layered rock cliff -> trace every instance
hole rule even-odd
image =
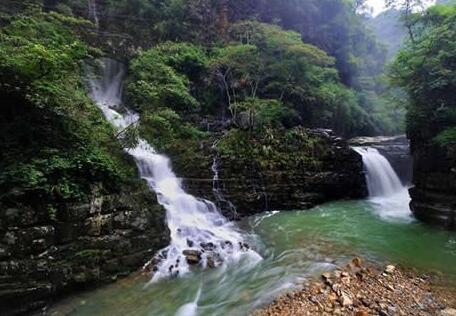
[[[53,213],[46,209],[26,207],[8,207],[0,204],[0,303],[2,315],[12,315],[23,314],[45,306],[54,298],[79,289],[84,289],[102,283],[111,282],[136,270],[152,257],[157,250],[167,245],[169,240],[169,235],[165,220],[165,211],[158,204],[155,197],[146,186],[139,185],[139,187],[125,189],[121,193],[107,196],[100,194],[98,189],[94,188],[92,196],[86,202],[72,205],[66,204]]]
[[[349,198],[360,198],[366,196],[367,192],[361,157],[348,146],[347,142],[337,137],[330,130],[306,130],[306,136],[314,142],[311,148],[311,161],[299,158],[309,153],[309,147],[297,136],[292,140],[292,144],[287,144],[282,148],[284,155],[277,155],[279,144],[271,145],[272,149],[265,145],[259,148],[266,148],[265,152],[252,159],[245,159],[245,157],[222,154],[215,158],[218,176],[214,182],[213,173],[205,178],[199,177],[188,177],[184,180],[186,188],[197,196],[202,196],[217,202],[226,216],[230,218],[235,218],[271,210],[283,210],[306,209],[330,200]],[[243,145],[251,148],[256,145],[252,142]],[[275,137],[281,142],[280,133],[276,132]],[[264,157],[266,164],[259,158]],[[276,155],[267,155],[274,151]],[[275,164],[276,157],[280,157]]]
[[[415,216],[419,219],[428,223],[438,225],[450,229],[456,229],[456,145],[449,145],[444,147],[433,143],[420,142],[412,139],[412,153],[414,161],[413,176],[413,182],[414,186],[410,191],[412,200],[410,206]]]
[[[412,181],[413,160],[410,151],[410,145],[409,141],[405,135],[400,135],[396,136],[388,136],[366,137],[359,137],[349,140],[349,144],[356,146],[369,146],[377,149],[389,162],[404,185],[410,185]]]

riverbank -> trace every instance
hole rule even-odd
[[[447,316],[456,315],[456,288],[441,288],[442,278],[434,274],[420,274],[404,268],[391,265],[381,266],[370,264],[364,264],[360,258],[355,258],[343,268],[322,274],[320,279],[305,284],[303,289],[285,295],[277,299],[270,305],[253,313],[252,316],[318,315],[354,315],[358,316],[379,315],[443,315]]]

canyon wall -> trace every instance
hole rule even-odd
[[[0,303],[2,315],[19,315],[44,307],[54,298],[79,290],[114,281],[119,277],[126,276],[132,272],[136,271],[160,249],[168,245],[169,235],[165,220],[165,211],[158,204],[155,197],[146,186],[141,185],[137,188],[129,188],[118,194],[106,196],[98,193],[98,189],[94,188],[93,196],[85,202],[72,205],[65,204],[54,213],[46,209],[23,207],[10,208],[0,204]]]

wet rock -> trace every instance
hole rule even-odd
[[[186,258],[187,263],[191,265],[196,265],[200,263],[201,259],[201,252],[197,250],[185,250],[184,249],[183,254]]]
[[[234,215],[232,209],[225,207],[221,202],[222,211],[225,216],[231,219],[250,215],[264,211],[277,209],[284,210],[306,209],[330,200],[345,198],[359,198],[367,195],[363,166],[361,156],[352,150],[344,140],[339,139],[330,131],[318,129],[309,130],[299,127],[297,132],[315,138],[318,142],[318,149],[314,154],[314,158],[319,161],[318,168],[309,167],[303,168],[302,164],[292,162],[300,160],[291,156],[306,152],[306,145],[298,140],[296,146],[290,149],[290,159],[283,163],[273,167],[263,168],[258,160],[246,158],[241,161],[232,155],[221,155],[218,160],[219,173],[218,190],[230,204],[237,206]],[[218,201],[213,191],[213,175],[210,171],[211,160],[208,165],[202,161],[192,162],[184,160],[182,164],[193,166],[178,173],[183,175],[185,188],[195,196],[204,197],[213,201]],[[213,154],[211,147],[206,149],[208,158]]]
[[[450,229],[456,230],[456,172],[456,145],[440,146],[436,144],[433,139],[425,140],[419,136],[411,135],[411,144],[413,160],[413,187],[409,190],[411,198],[410,207],[416,218],[422,221],[430,224],[444,227]]]
[[[205,250],[206,251],[211,251],[215,250],[216,246],[211,242],[207,243],[202,243],[200,244],[201,248]]]

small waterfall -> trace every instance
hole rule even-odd
[[[403,189],[403,187],[400,180],[394,171],[387,159],[379,153],[377,149],[368,147],[364,148],[354,148],[360,154],[361,154],[366,171],[367,182],[369,194],[370,197],[379,197],[390,196]]]
[[[377,207],[379,215],[385,218],[396,218],[410,220],[411,214],[409,206],[410,198],[407,187],[403,186],[399,178],[388,161],[377,149],[369,147],[353,147],[353,149],[361,155],[366,173],[366,180],[369,194],[369,198]]]
[[[144,139],[140,139],[136,148],[125,149],[135,160],[141,176],[157,194],[158,202],[167,210],[167,222],[171,236],[171,243],[167,248],[163,249],[157,257],[158,263],[152,281],[171,276],[179,276],[188,273],[191,268],[189,256],[191,256],[194,264],[195,259],[204,267],[208,266],[213,267],[246,258],[255,262],[261,260],[260,256],[248,247],[244,241],[244,237],[238,230],[236,226],[221,215],[216,207],[212,202],[196,198],[183,190],[180,179],[173,173],[169,159],[165,156],[157,153]],[[125,68],[119,63],[109,59],[104,59],[103,77],[90,80],[91,96],[103,112],[105,116],[114,126],[120,130],[136,123],[139,118],[138,114],[121,107],[122,89],[122,81],[125,74]]]
[[[232,202],[225,198],[225,197],[220,186],[220,183],[218,167],[218,157],[216,156],[213,160],[213,165],[212,163],[211,169],[213,173],[213,182],[212,180],[213,188],[213,193],[217,203],[218,204],[220,208],[225,207],[229,212],[231,217],[234,219],[237,217],[237,212],[236,208],[232,203]]]
[[[96,0],[88,0],[88,4],[89,18],[92,18],[95,25],[98,30],[99,27],[99,20],[98,16]]]

